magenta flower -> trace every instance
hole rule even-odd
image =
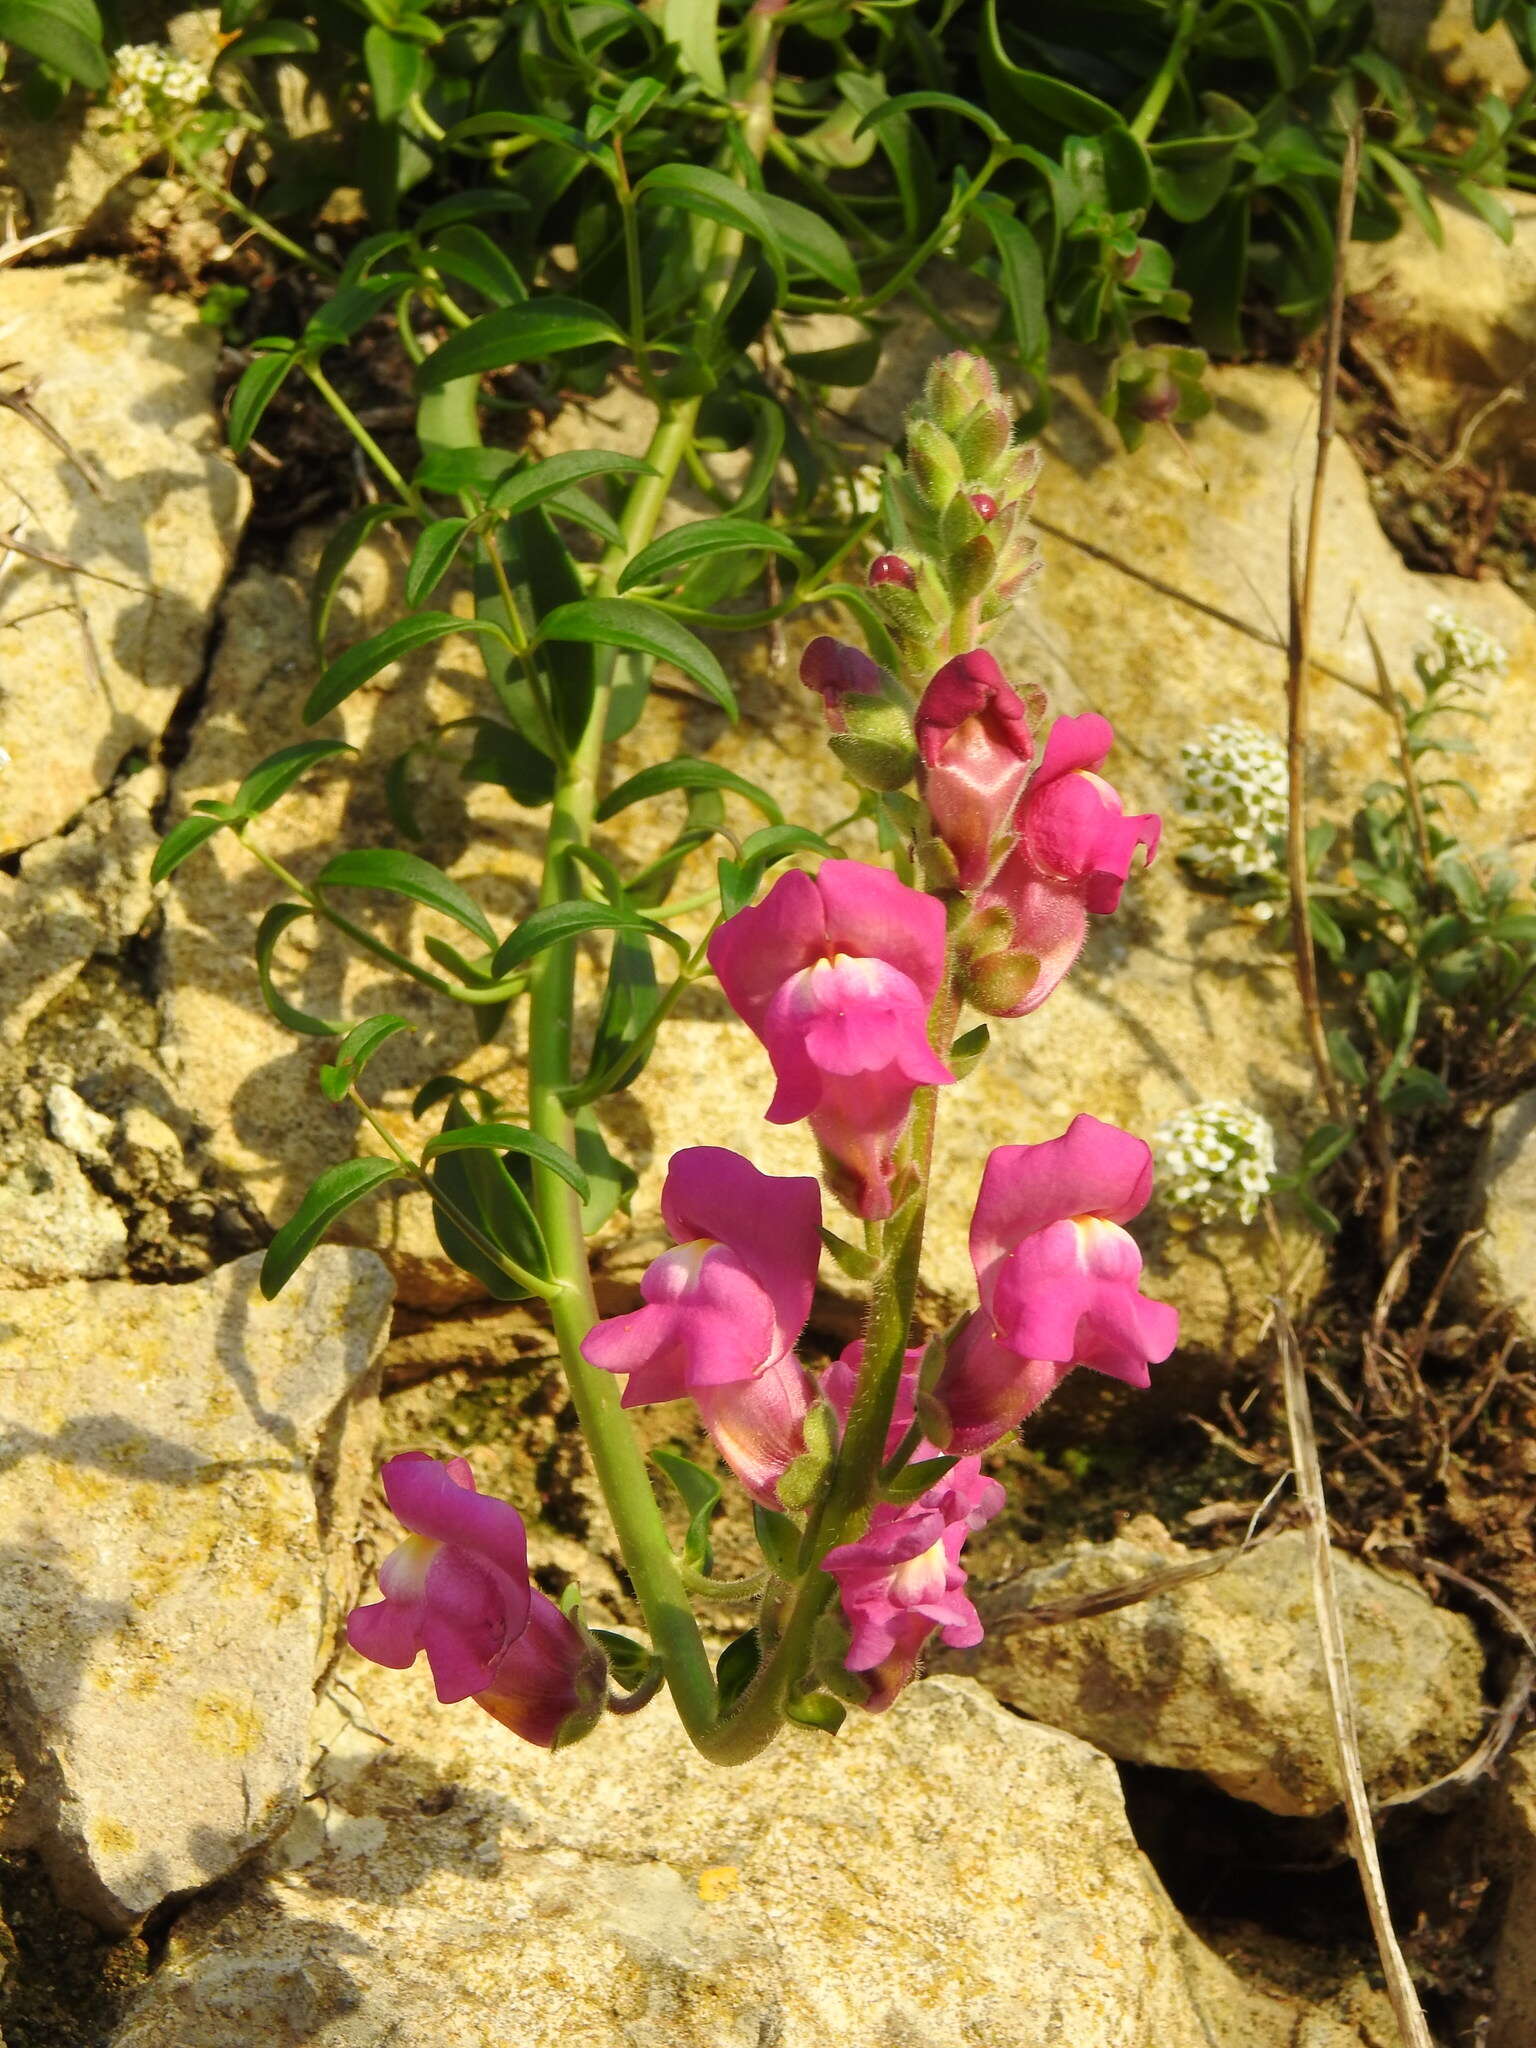
[[[807,1117],[827,1158],[834,1191],[857,1213],[868,1219],[891,1214],[894,1153],[917,1087],[954,1079],[927,1041],[928,1016],[945,974],[945,913],[939,901],[908,887],[888,871],[853,861],[827,860],[814,879],[797,870],[782,875],[762,903],[730,918],[712,937],[708,955],[728,1000],[766,1046],[778,1084],[766,1117],[779,1124]]]
[[[382,1601],[357,1607],[345,1625],[351,1647],[370,1660],[393,1669],[407,1669],[425,1649],[439,1700],[448,1705],[469,1697],[523,1738],[551,1749],[577,1739],[594,1725],[606,1701],[607,1665],[599,1648],[529,1583],[525,1532],[521,1517],[509,1503],[477,1493],[470,1465],[462,1457],[440,1462],[428,1453],[412,1450],[388,1460],[381,1475],[387,1502],[409,1534],[378,1569]]]
[[[984,650],[974,650],[945,662],[928,684],[916,711],[915,730],[920,759],[919,787],[936,832],[954,857],[959,887],[968,891],[981,884],[993,868],[995,847],[1006,832],[1027,777],[1033,748],[1028,709],[1004,678],[995,658]]]
[[[982,924],[999,917],[1008,930],[1003,948],[972,961],[968,995],[991,1014],[1017,1016],[1038,1009],[1071,968],[1086,938],[1088,913],[1107,914],[1117,907],[1136,847],[1145,845],[1148,861],[1155,856],[1162,822],[1153,814],[1125,817],[1118,793],[1096,773],[1113,743],[1113,730],[1106,719],[1092,714],[1055,720],[1042,757],[1015,813],[1016,844],[975,902]]]
[[[508,1503],[477,1493],[469,1463],[460,1457],[444,1463],[416,1450],[388,1460],[380,1475],[390,1509],[410,1534],[379,1568],[380,1602],[356,1608],[348,1618],[347,1633],[352,1646],[372,1661],[396,1669],[407,1669],[425,1649],[440,1702],[453,1704],[488,1687],[504,1655],[527,1627],[531,1600],[522,1518]]]
[[[770,1509],[782,1509],[777,1486],[787,1468],[805,1451],[805,1420],[816,1398],[815,1382],[792,1354],[770,1361],[750,1380],[695,1388],[696,1406],[716,1448],[753,1500]]]
[[[590,1731],[604,1710],[607,1694],[607,1662],[596,1643],[536,1587],[532,1592],[527,1627],[499,1663],[490,1685],[474,1695],[476,1704],[522,1739],[551,1750],[562,1748]]]
[[[820,1189],[813,1177],[769,1177],[729,1150],[701,1145],[673,1154],[661,1197],[662,1215],[677,1246],[651,1263],[640,1285],[645,1306],[598,1323],[581,1344],[590,1365],[629,1376],[622,1398],[625,1407],[673,1399],[752,1379],[791,1351],[809,1313],[820,1256]]]
[[[828,635],[820,635],[809,642],[802,656],[799,671],[801,682],[821,695],[832,732],[847,732],[847,720],[843,710],[844,700],[850,696],[899,697],[899,684],[865,652]]]
[[[999,1511],[1005,1498],[1000,1484],[981,1475],[979,1459],[961,1459],[944,1477],[910,1506],[877,1505],[864,1536],[828,1551],[821,1565],[837,1582],[843,1612],[852,1633],[845,1668],[864,1675],[872,1688],[863,1704],[872,1713],[887,1708],[914,1674],[922,1648],[935,1630],[948,1647],[972,1647],[982,1639],[983,1627],[965,1590],[966,1574],[958,1559],[966,1538]]]
[[[1074,1366],[1086,1366],[1142,1388],[1149,1383],[1148,1365],[1166,1359],[1177,1341],[1177,1311],[1138,1292],[1143,1260],[1124,1224],[1145,1206],[1152,1187],[1152,1153],[1142,1140],[1090,1116],[1080,1114],[1060,1137],[1043,1143],[996,1148],[983,1171],[969,1242],[982,1305],[952,1345],[934,1390],[934,1401],[955,1426],[948,1448],[996,1441],[1043,1400]]]

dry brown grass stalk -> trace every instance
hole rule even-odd
[[[1405,2048],[1434,2048],[1433,2040],[1392,1922],[1361,1760],[1345,1638],[1333,1570],[1326,1501],[1306,1377],[1293,1325],[1283,1303],[1277,1303],[1276,1325],[1286,1412],[1299,1499],[1307,1527],[1315,1610],[1332,1713],[1351,1852],[1358,1869],[1389,1996]]]

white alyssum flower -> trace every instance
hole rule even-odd
[[[113,77],[110,92],[111,104],[126,126],[153,125],[199,103],[206,93],[208,80],[200,68],[161,44],[121,45],[112,56]]]
[[[1234,720],[1210,726],[1198,740],[1186,742],[1181,749],[1185,775],[1182,857],[1199,873],[1214,880],[1237,881],[1277,871],[1279,863],[1274,841],[1285,834],[1288,804],[1287,761],[1282,740],[1247,721]]]
[[[1201,1222],[1213,1222],[1234,1211],[1244,1224],[1252,1222],[1274,1179],[1277,1167],[1273,1128],[1261,1114],[1244,1104],[1214,1099],[1175,1116],[1161,1126],[1152,1139],[1159,1170],[1158,1192],[1167,1206],[1192,1211]]]
[[[1432,606],[1426,614],[1433,642],[1420,650],[1432,668],[1468,687],[1480,687],[1486,682],[1502,681],[1507,673],[1510,657],[1507,647],[1445,606]]]

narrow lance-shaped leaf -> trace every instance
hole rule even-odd
[[[334,1062],[320,1067],[321,1091],[333,1102],[341,1101],[380,1047],[399,1032],[413,1029],[406,1019],[392,1013],[385,1013],[363,1020],[348,1031],[337,1049]]]
[[[385,502],[366,505],[348,515],[327,540],[316,568],[309,599],[311,639],[317,653],[323,657],[325,640],[332,608],[343,577],[354,556],[375,530],[389,521],[409,516],[408,508],[398,503]]]
[[[492,967],[498,978],[550,946],[591,930],[625,930],[648,933],[666,943],[683,958],[689,950],[686,941],[660,923],[614,905],[572,902],[548,905],[534,912],[499,944]]]
[[[775,826],[784,824],[782,812],[772,796],[748,779],[718,763],[705,759],[682,757],[641,769],[617,786],[598,806],[596,820],[604,823],[636,803],[671,791],[708,789],[732,792],[744,798]]]
[[[328,1037],[343,1035],[347,1027],[344,1023],[319,1017],[299,1009],[278,991],[272,977],[272,961],[277,941],[293,923],[313,913],[307,904],[282,902],[270,907],[259,924],[255,945],[255,959],[262,996],[273,1016],[287,1028],[305,1036]]]
[[[499,625],[483,618],[461,618],[447,613],[427,612],[398,620],[380,633],[350,648],[325,670],[307,699],[302,716],[310,724],[325,716],[379,672],[410,653],[454,633],[464,632],[506,639]]]
[[[567,351],[604,342],[621,342],[624,336],[609,317],[599,309],[578,300],[550,295],[490,312],[449,337],[416,371],[417,390],[430,393],[461,377],[542,360]]]
[[[591,1194],[586,1176],[567,1152],[540,1135],[520,1126],[503,1122],[491,1122],[444,1130],[428,1142],[421,1155],[425,1163],[446,1153],[477,1149],[517,1153],[547,1167],[569,1185],[585,1202]]]
[[[221,817],[195,813],[178,822],[164,837],[154,856],[150,877],[152,885],[166,879],[195,851],[221,830],[227,829],[232,821]]]
[[[738,714],[734,694],[717,658],[691,631],[652,605],[630,599],[587,599],[558,607],[540,621],[539,641],[565,641],[628,648],[669,661],[695,682],[734,720]]]
[[[261,1292],[268,1301],[275,1298],[334,1222],[355,1203],[390,1180],[401,1177],[402,1168],[393,1160],[371,1158],[346,1161],[326,1170],[313,1183],[295,1215],[278,1230],[264,1257],[260,1277]]]
[[[333,858],[315,880],[319,890],[346,886],[376,889],[404,896],[453,919],[490,947],[496,944],[496,935],[480,907],[469,894],[434,865],[414,854],[394,849],[371,849],[346,852]]]
[[[616,585],[620,593],[647,582],[670,580],[673,573],[701,559],[730,552],[769,551],[802,562],[806,559],[801,549],[783,533],[762,521],[729,516],[691,521],[658,537],[627,563]]]
[[[228,418],[229,445],[236,455],[247,449],[264,414],[278,390],[299,359],[289,342],[280,350],[271,350],[256,354],[241,376],[231,400]]]
[[[314,763],[344,752],[357,751],[350,743],[335,739],[299,743],[285,748],[270,756],[248,774],[236,792],[232,808],[245,817],[259,815],[280,799]]]

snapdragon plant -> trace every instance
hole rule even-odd
[[[631,176],[624,143],[646,95],[623,91],[590,142],[620,212],[627,319],[541,281],[467,314],[428,221],[363,243],[303,336],[270,339],[235,394],[231,437],[246,439],[281,381],[305,375],[352,433],[389,494],[355,512],[325,549],[313,598],[319,639],[350,553],[386,521],[414,535],[405,616],[328,662],[305,707],[315,725],[405,653],[467,630],[485,659],[485,708],[470,719],[468,772],[544,825],[540,905],[509,931],[425,855],[396,847],[340,851],[307,883],[263,846],[262,815],[341,739],[300,740],[254,768],[230,802],[200,802],[165,838],[159,875],[229,831],[282,887],[256,937],[262,994],[291,1029],[330,1042],[319,1085],[371,1125],[384,1150],[325,1171],[269,1246],[262,1286],[274,1295],[348,1206],[394,1180],[426,1191],[443,1248],[495,1298],[532,1300],[547,1317],[649,1639],[586,1627],[575,1588],[558,1606],[529,1583],[524,1528],[512,1507],[477,1493],[469,1463],[408,1452],[385,1467],[384,1490],[408,1534],[348,1627],[359,1652],[398,1667],[425,1650],[441,1700],[470,1698],[529,1741],[561,1745],[668,1686],[692,1743],[721,1764],[749,1759],[790,1719],[835,1730],[849,1706],[884,1709],[916,1670],[927,1642],[980,1639],[959,1553],[1004,1497],[979,1463],[1079,1364],[1142,1386],[1176,1341],[1175,1311],[1139,1293],[1140,1255],[1125,1227],[1150,1198],[1147,1144],[1086,1114],[1047,1143],[998,1146],[982,1171],[971,1235],[979,1305],[948,1332],[917,1345],[914,1320],[934,1130],[944,1095],[985,1052],[989,1019],[1025,1019],[1070,971],[1092,915],[1113,912],[1138,849],[1156,851],[1158,819],[1128,816],[1101,770],[1114,736],[1100,716],[1045,718],[1040,693],[1013,688],[984,644],[1027,593],[1037,565],[1028,512],[1038,462],[984,358],[960,352],[934,365],[873,511],[814,562],[771,512],[784,431],[717,514],[660,530],[678,473],[700,474],[701,408],[723,380],[766,421],[783,409],[742,340],[761,326],[760,279],[840,283],[818,221],[754,188],[750,169],[769,142],[778,9],[750,15],[729,167]],[[801,667],[882,857],[850,860],[735,772],[694,756],[652,763],[610,788],[609,748],[636,720],[657,660],[734,717],[730,679],[691,625],[754,580],[769,557],[794,568],[793,601],[841,599],[869,641],[813,640]],[[631,1176],[602,1139],[591,1105],[631,1084],[685,990],[711,974],[772,1063],[768,1120],[810,1123],[824,1173],[776,1178],[723,1147],[689,1146],[670,1159],[661,1210],[675,1245],[645,1273],[638,1307],[598,1318],[587,1244]],[[390,1136],[369,1097],[369,1061],[404,1021],[388,1012],[350,1022],[301,1012],[280,992],[273,962],[286,931],[318,919],[352,946],[473,1013],[485,1042],[526,1011],[527,1120],[450,1073],[416,1097],[443,1121],[417,1157]],[[482,443],[483,381],[512,366],[559,368],[620,349],[656,416],[644,456],[589,449],[532,461]],[[743,1584],[716,1579],[708,1533],[721,1482],[682,1457],[654,1454],[691,1513],[676,1553],[626,1409],[681,1397],[693,1400],[724,1464],[752,1501],[762,1568]],[[326,355],[387,304],[418,359],[420,466],[400,471],[331,382]],[[829,1366],[796,1354],[824,1254],[868,1288],[863,1337]],[[689,811],[670,849],[627,874],[593,844],[601,821],[681,792]],[[427,906],[459,929],[408,954],[375,930],[357,892],[383,892]],[[590,1061],[576,1063],[575,941],[596,935],[610,948]],[[675,929],[685,859],[718,838],[713,919],[698,945]],[[712,1662],[693,1605],[752,1600],[756,1619]],[[422,608],[457,565],[474,611]],[[877,519],[880,551],[856,579],[838,574]],[[723,825],[726,794],[766,821],[742,837]],[[391,781],[401,837],[414,829],[403,776]],[[653,247],[666,248],[664,311],[656,309]]]

